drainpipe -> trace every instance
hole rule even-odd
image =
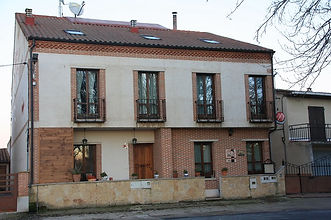
[[[275,112],[276,110],[275,99],[275,95],[274,80],[275,74],[274,76],[273,60],[273,56],[274,52],[271,52],[271,66],[272,80],[273,96],[273,114],[274,122],[274,126],[271,130],[270,129],[268,133],[269,147],[269,157],[272,162],[272,157],[271,150],[272,152],[271,142],[271,138],[270,140],[271,133],[272,133],[277,130],[277,124],[275,114],[276,116]]]
[[[30,150],[31,155],[31,159],[30,164],[31,162],[30,173],[30,187],[33,183],[33,175],[34,171],[33,156],[34,152],[33,148],[34,132],[34,114],[33,116],[34,109],[33,90],[33,75],[34,71],[33,64],[34,66],[33,55],[33,50],[35,47],[35,39],[33,39],[32,45],[30,48],[30,89],[30,111],[31,119],[30,130],[31,128],[30,137],[31,138],[30,140],[31,152]]]

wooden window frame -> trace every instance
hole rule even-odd
[[[252,155],[252,161],[248,161],[248,156],[247,159],[247,168],[248,174],[262,174],[264,173],[263,154],[263,142],[257,141],[248,141],[250,142],[246,142],[246,152],[249,144],[251,148],[257,143],[258,143],[259,147],[259,151],[261,160],[259,161],[255,161],[255,158],[254,149],[251,149]],[[256,167],[255,163],[261,163],[261,171],[256,171],[255,167]],[[252,166],[253,170],[251,171],[248,170],[248,165],[249,163],[253,165]]]
[[[206,74],[198,73],[196,75],[196,85],[198,82],[198,77],[202,77],[203,87],[203,103],[204,115],[207,116],[206,119],[212,119],[216,118],[216,113],[215,88],[215,74],[211,74],[207,73]],[[206,102],[207,100],[206,96],[207,92],[206,83],[205,81],[207,76],[208,76],[211,78],[212,82],[212,104],[207,104]],[[208,115],[207,112],[207,107],[211,105],[212,105],[213,109],[213,114]],[[198,86],[197,88],[196,99],[197,105],[201,105],[199,104],[197,102],[202,100],[198,100]],[[197,110],[197,116],[199,119],[199,113]]]
[[[97,147],[99,147],[95,144],[89,144],[85,145],[81,144],[75,144],[74,146],[74,150],[77,147],[83,147],[82,150],[83,157],[82,162],[81,174],[82,174],[81,180],[87,180],[86,172],[85,167],[85,148],[86,146],[93,147],[93,152],[94,150],[93,157],[93,161],[94,167],[92,175],[94,175],[97,179],[98,177],[98,171],[97,156],[98,151]],[[75,157],[73,154],[73,162],[75,168]],[[85,177],[84,175],[85,173]]]
[[[200,177],[201,176],[203,176],[207,178],[212,178],[213,176],[213,155],[212,151],[213,147],[212,146],[212,142],[194,142],[194,154],[195,152],[195,146],[198,145],[199,145],[200,149],[201,163],[196,163],[196,161],[194,161],[195,165],[195,170],[197,165],[201,165]],[[203,159],[203,145],[209,145],[210,147],[210,154],[211,162],[207,162],[205,163]],[[204,171],[204,168],[205,164],[210,164],[211,166],[211,172],[206,174]]]

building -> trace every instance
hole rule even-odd
[[[309,163],[322,158],[329,157],[331,158],[331,117],[331,93],[313,92],[311,90],[305,91],[276,90],[276,111],[283,112],[286,118],[283,125],[278,125],[279,130],[273,133],[271,137],[272,141],[272,158],[279,167],[285,161],[292,164],[301,165]]]
[[[29,170],[31,183],[72,182],[70,170],[74,167],[81,168],[83,181],[88,173],[98,178],[103,170],[115,180],[129,179],[134,172],[141,178],[152,178],[154,172],[158,172],[160,178],[183,177],[185,169],[191,177],[197,175],[206,177],[206,188],[212,193],[219,188],[218,179],[223,168],[228,168],[229,175],[242,175],[264,173],[264,163],[270,159],[269,140],[268,135],[273,123],[273,112],[274,100],[273,93],[272,62],[273,50],[204,32],[173,30],[154,24],[137,23],[133,20],[129,22],[119,22],[90,19],[33,15],[30,9],[26,14],[16,13],[14,63],[28,63],[28,65],[16,65],[13,70],[12,95],[12,130],[11,145],[13,166],[12,172]]]
[[[1,149],[0,150],[0,176],[3,175],[9,174],[10,163],[10,159],[7,149],[3,148]],[[0,178],[0,179],[5,177],[3,176],[1,177]],[[0,190],[2,190],[1,188]]]

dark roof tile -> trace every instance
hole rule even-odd
[[[155,24],[137,23],[137,28],[139,28],[139,33],[134,33],[130,32],[130,27],[129,22],[123,22],[109,21],[90,19],[58,17],[49,16],[33,15],[35,21],[35,25],[25,25],[25,14],[16,13],[16,19],[27,39],[48,40],[57,41],[82,42],[99,44],[120,45],[132,46],[155,47],[193,49],[231,51],[264,52],[273,52],[273,50],[259,46],[239,41],[205,32],[185,31],[167,29],[162,26]],[[63,30],[75,30],[83,32],[86,35],[70,35]],[[151,40],[145,39],[140,35],[151,35],[160,38],[160,40]],[[213,44],[204,42],[199,39],[207,39],[219,41],[221,44]]]
[[[1,150],[0,148],[0,163],[9,163],[10,161],[10,160],[9,154],[6,148],[2,148]]]

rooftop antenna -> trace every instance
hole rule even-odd
[[[58,9],[59,15],[58,13],[59,17],[63,17],[62,5],[65,5],[64,0],[59,0],[59,4]]]
[[[69,8],[71,12],[75,15],[75,19],[78,16],[82,15],[84,11],[83,8],[85,6],[85,2],[83,0],[82,4],[79,4],[74,2],[70,2],[69,4]]]

